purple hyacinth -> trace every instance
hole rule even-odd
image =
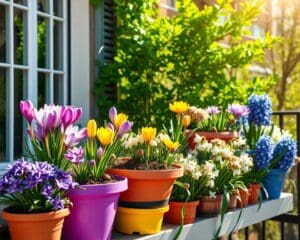
[[[250,112],[247,106],[238,104],[231,104],[230,106],[229,104],[227,111],[233,115],[234,115],[235,119],[239,119],[241,117],[247,116],[249,113]]]
[[[6,172],[0,179],[0,202],[9,205],[11,201],[12,206],[20,211],[27,212],[52,211],[64,208],[65,203],[68,203],[66,196],[67,191],[74,188],[76,184],[72,179],[70,174],[61,170],[56,167],[45,162],[34,162],[36,163],[27,162],[23,159],[21,159],[9,166]],[[19,199],[22,201],[16,201],[13,199]]]
[[[255,166],[258,170],[262,170],[268,168],[271,162],[273,154],[273,143],[271,137],[264,135],[262,135],[259,139],[256,145],[254,156],[254,159],[253,159]]]
[[[282,170],[286,171],[294,165],[294,161],[296,157],[297,153],[297,142],[291,138],[284,138],[280,141],[279,141],[275,147],[273,156],[274,158],[278,156],[282,153],[284,153],[282,157],[279,161],[277,165],[278,168]]]
[[[249,97],[248,102],[248,107],[250,111],[248,118],[249,119],[249,123],[252,123],[259,126],[269,126],[271,122],[272,107],[270,97],[267,95],[259,95],[253,94]]]
[[[216,106],[210,106],[206,108],[206,112],[211,115],[218,115],[216,114],[220,113],[220,111],[218,107]]]

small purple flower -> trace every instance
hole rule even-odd
[[[113,121],[114,123],[115,118],[117,115],[117,109],[115,107],[111,107],[109,110],[109,117],[112,123]]]
[[[209,106],[206,110],[207,113],[211,115],[218,115],[216,114],[220,113],[220,111],[218,107],[216,106]]]
[[[90,168],[91,166],[92,168],[96,165],[96,161],[93,159],[89,161]]]
[[[107,127],[111,129],[113,131],[115,131],[115,127],[114,126],[110,121],[107,125]]]
[[[54,210],[56,211],[64,208],[64,201],[58,196],[53,197],[55,198],[49,199],[49,201],[53,207]]]
[[[67,148],[71,148],[79,144],[81,140],[82,140],[87,136],[87,132],[86,128],[79,130],[79,127],[77,126],[70,125],[66,130],[64,136],[64,143]]]
[[[25,100],[27,101],[20,101],[19,105],[20,111],[21,113],[28,122],[30,125],[34,117],[34,108],[32,102],[29,100]]]
[[[249,114],[249,110],[247,106],[238,104],[231,104],[230,106],[229,104],[227,111],[233,115],[234,115],[235,119],[239,119],[241,117],[247,116]]]
[[[131,129],[133,125],[133,122],[127,121],[125,121],[120,127],[117,133],[117,136],[120,137],[121,137]]]
[[[66,159],[70,161],[72,163],[78,164],[84,162],[84,150],[81,146],[77,148],[77,147],[67,149],[67,153],[64,155]]]
[[[51,184],[46,184],[43,188],[42,193],[46,198],[50,198],[53,192],[53,188]]]
[[[97,155],[98,159],[101,159],[103,152],[103,150],[101,146],[97,149]]]
[[[65,129],[69,126],[73,124],[81,117],[82,113],[82,108],[77,108],[73,106],[66,106],[62,108],[61,115],[61,119],[63,126],[64,130]]]

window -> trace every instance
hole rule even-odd
[[[176,6],[176,0],[167,0],[166,2],[168,6],[173,7],[175,8]]]
[[[45,103],[67,104],[67,98],[67,25],[67,0],[0,0],[0,164],[8,161],[12,161],[20,156],[24,148],[24,138],[27,126],[19,112],[19,102],[20,100],[29,98],[36,106],[40,106]]]

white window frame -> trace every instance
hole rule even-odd
[[[22,70],[27,72],[23,78],[26,90],[23,97],[29,98],[36,107],[37,105],[38,89],[38,72],[45,72],[49,74],[49,87],[46,101],[49,103],[53,102],[54,90],[53,88],[54,74],[59,74],[63,76],[63,93],[62,100],[63,104],[67,104],[68,98],[68,35],[68,0],[62,0],[63,4],[62,17],[53,16],[53,1],[50,0],[50,10],[48,14],[46,13],[37,11],[38,0],[27,0],[27,5],[21,5],[13,2],[13,0],[8,1],[0,0],[0,5],[5,5],[8,9],[6,19],[6,43],[9,46],[6,48],[7,62],[5,63],[0,62],[0,67],[6,69],[7,83],[6,110],[6,137],[5,142],[6,150],[6,161],[0,163],[0,171],[4,169],[7,165],[9,163],[14,161],[14,106],[19,103],[14,103],[14,70],[17,69]],[[18,65],[14,63],[14,35],[13,22],[14,8],[18,8],[27,12],[27,26],[25,26],[27,38],[24,39],[24,46],[28,50],[24,52],[24,56],[27,60],[27,65]],[[49,61],[49,67],[41,69],[37,65],[37,51],[38,47],[37,40],[37,36],[38,16],[49,17],[50,21],[49,28],[49,47],[48,51]],[[54,70],[53,53],[53,25],[54,19],[63,23],[63,33],[64,31],[62,46],[63,52],[62,58],[63,70]],[[24,121],[24,126],[26,126]]]

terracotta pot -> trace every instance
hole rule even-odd
[[[209,196],[205,196],[201,197],[200,202],[200,203],[197,208],[197,213],[198,215],[211,216],[218,215],[220,212],[222,207],[223,195],[221,194],[217,195],[216,194],[216,198],[210,198]]]
[[[257,184],[251,184],[248,188],[249,196],[248,203],[250,204],[254,204],[258,203],[259,199],[260,189],[261,187],[259,183],[255,183]]]
[[[62,210],[43,213],[39,213],[21,214],[7,212],[6,209],[3,211],[2,216],[8,223],[10,234],[12,240],[22,240],[26,239],[35,240],[61,240],[61,234],[64,221],[64,218],[70,214],[70,210],[67,208]]]
[[[196,209],[199,204],[199,201],[196,201],[188,202],[185,204],[185,202],[175,202],[171,201],[170,203],[169,201],[169,211],[165,213],[164,218],[167,223],[174,224],[181,224],[182,220],[182,216],[181,215],[183,206],[185,205],[185,207],[184,224],[189,224],[194,222],[195,221],[196,213]]]
[[[190,149],[194,149],[196,144],[194,141],[194,138],[196,134],[197,134],[202,137],[206,137],[204,138],[209,142],[214,139],[220,139],[226,141],[224,142],[228,142],[231,140],[235,138],[238,138],[238,133],[236,132],[204,132],[198,131],[191,134],[188,140],[188,144]],[[190,134],[190,130],[187,130],[186,134]]]
[[[238,199],[237,200],[238,192],[232,192],[231,194],[230,192],[230,197],[228,205],[228,210],[232,210],[236,208],[237,207],[237,203]]]
[[[240,188],[239,193],[240,200],[237,201],[237,207],[241,208],[242,206],[243,208],[248,206],[249,194],[249,192],[241,189]]]
[[[112,168],[108,169],[106,173],[127,177],[128,181],[128,190],[121,193],[119,202],[119,206],[129,208],[142,208],[140,209],[154,208],[166,206],[170,197],[174,182],[176,181],[176,178],[183,176],[183,167],[180,165],[173,165],[174,168],[165,170],[133,170]]]

